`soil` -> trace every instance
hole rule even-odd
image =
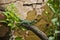
[[[8,40],[9,39],[9,35],[10,29],[7,25],[6,23],[2,22],[0,22],[0,40]],[[3,20],[7,18],[2,14],[0,14],[0,20]]]

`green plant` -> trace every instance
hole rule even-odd
[[[8,27],[9,26],[12,28],[17,27],[16,23],[20,23],[22,21],[19,17],[18,19],[18,15],[15,14],[17,14],[15,5],[13,3],[9,5],[8,5],[6,9],[5,8],[5,12],[2,13],[7,17],[5,20],[6,21],[2,21],[8,23]]]
[[[15,40],[22,40],[22,37],[16,37]]]
[[[47,4],[54,13],[53,17],[52,18],[52,22],[55,27],[55,29],[54,40],[59,40],[58,35],[58,33],[56,32],[60,31],[59,27],[60,25],[59,26],[60,22],[60,0],[49,0]],[[53,39],[52,38],[52,40],[53,40]]]
[[[4,22],[8,24],[8,28],[9,26],[11,30],[15,30],[16,27],[18,27],[22,30],[26,29],[25,28],[21,26],[19,26],[19,24],[22,20],[20,18],[19,19],[17,14],[16,16],[17,13],[15,5],[13,3],[9,5],[8,5],[3,13],[6,17],[6,19],[2,21],[0,21],[0,22]],[[16,38],[16,40],[22,40],[20,36],[19,38]]]

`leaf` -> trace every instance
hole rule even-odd
[[[55,18],[51,20],[54,25],[58,20],[59,19]]]
[[[54,40],[54,37],[49,37],[49,40]]]
[[[22,37],[16,37],[15,40],[22,40]]]

